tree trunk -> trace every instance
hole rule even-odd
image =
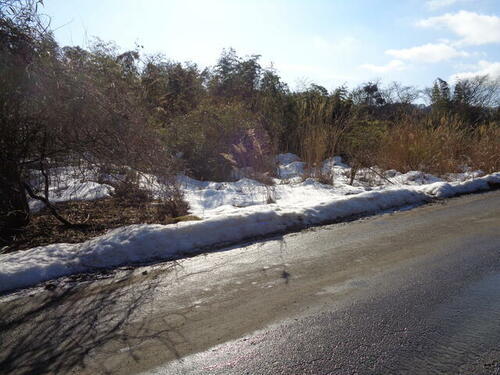
[[[0,160],[0,236],[2,240],[6,242],[17,232],[27,225],[30,220],[30,216],[29,207],[19,168],[16,162],[5,160]]]

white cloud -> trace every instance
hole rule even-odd
[[[394,59],[385,65],[381,65],[365,64],[361,65],[361,68],[364,69],[377,73],[386,73],[392,71],[401,71],[407,68],[404,62],[400,60]]]
[[[453,14],[449,13],[440,16],[427,18],[418,22],[417,25],[423,27],[446,28],[461,38],[458,44],[463,45],[481,45],[491,43],[500,43],[500,17],[494,16],[484,15],[463,10]]]
[[[472,71],[458,73],[454,74],[450,77],[450,81],[454,82],[460,79],[465,79],[472,78],[477,76],[481,76],[488,75],[492,79],[500,79],[500,62],[490,62],[485,60],[481,60]]]
[[[458,50],[453,47],[443,43],[433,44],[431,43],[406,49],[391,49],[386,51],[386,53],[398,59],[415,61],[429,63],[434,63],[461,56],[468,56],[468,53]]]
[[[436,10],[441,8],[450,6],[457,3],[462,2],[469,1],[467,0],[427,0],[426,3],[427,8],[431,10]]]

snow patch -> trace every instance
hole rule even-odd
[[[276,158],[278,164],[283,165],[287,165],[294,162],[299,161],[300,161],[300,159],[296,154],[290,153],[286,153],[282,154],[279,154]]]
[[[298,161],[295,161],[285,165],[279,165],[278,168],[278,177],[282,179],[288,179],[301,176],[304,174],[305,165],[306,163]]]
[[[49,170],[49,174],[52,174],[51,179],[53,179],[52,183],[49,189],[49,201],[53,203],[57,203],[69,201],[82,200],[94,200],[109,197],[114,192],[114,188],[108,184],[95,182],[97,178],[96,174],[91,171],[87,171],[84,174],[80,169],[71,167],[62,167]],[[29,199],[29,204],[31,212],[37,212],[45,206],[41,201],[33,199]],[[39,186],[43,185],[41,175],[34,175],[31,182],[32,186]]]

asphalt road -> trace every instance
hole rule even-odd
[[[67,278],[0,298],[0,374],[135,374],[396,374],[433,373],[500,374],[500,191],[452,199],[407,211],[392,213],[348,223],[321,227],[179,261],[132,269],[122,269],[105,275]]]

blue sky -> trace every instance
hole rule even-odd
[[[481,73],[500,78],[500,0],[253,0],[45,0],[44,13],[51,17],[51,25],[60,44],[87,46],[94,35],[106,41],[115,41],[123,50],[133,49],[136,43],[143,45],[146,53],[162,53],[168,58],[179,61],[192,61],[203,67],[214,64],[223,48],[234,47],[240,55],[261,54],[263,66],[272,65],[293,89],[309,82],[315,82],[331,89],[342,84],[352,86],[378,78],[385,82],[397,81],[421,87],[429,86],[437,76],[449,80]]]

